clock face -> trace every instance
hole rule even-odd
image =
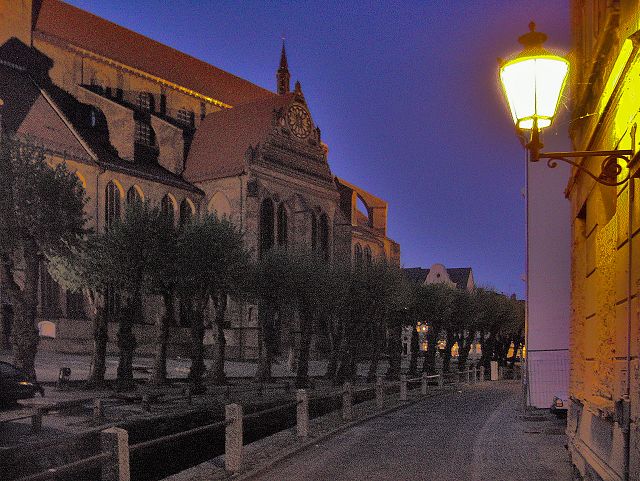
[[[288,111],[286,117],[288,125],[293,134],[302,139],[307,137],[310,135],[312,128],[312,123],[309,114],[305,108],[300,105],[292,105]]]

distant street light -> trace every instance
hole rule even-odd
[[[543,145],[540,140],[540,130],[551,125],[556,114],[559,103],[569,72],[569,62],[564,58],[549,52],[542,45],[548,37],[543,33],[535,31],[535,23],[529,23],[530,31],[517,39],[524,47],[520,53],[508,60],[500,60],[499,76],[516,128],[519,132],[530,131],[530,140],[526,147],[530,154],[529,161],[536,162],[544,158],[550,168],[556,167],[558,160],[568,163],[581,170],[601,184],[612,186],[624,184],[630,177],[629,170],[621,181],[617,177],[622,173],[634,152],[627,150],[556,152],[541,152]],[[593,173],[576,161],[569,158],[604,157],[599,176]],[[626,161],[623,167],[618,160]]]

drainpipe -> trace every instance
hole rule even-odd
[[[634,179],[632,176],[627,183],[628,195],[628,234],[627,243],[628,247],[627,304],[627,335],[626,358],[626,374],[624,394],[617,407],[617,419],[623,434],[623,452],[624,456],[623,461],[623,480],[628,481],[630,476],[630,393],[631,371],[631,334],[632,312],[632,262],[633,256],[632,252],[633,214],[634,188]]]

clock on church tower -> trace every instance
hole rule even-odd
[[[288,126],[293,134],[298,138],[303,139],[309,136],[312,130],[312,122],[309,113],[305,107],[298,104],[293,104],[286,113],[286,119]]]

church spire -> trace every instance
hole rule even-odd
[[[281,95],[289,93],[290,89],[290,74],[288,69],[288,65],[285,46],[284,38],[282,42],[282,47],[280,63],[276,76],[277,80],[277,92]]]

